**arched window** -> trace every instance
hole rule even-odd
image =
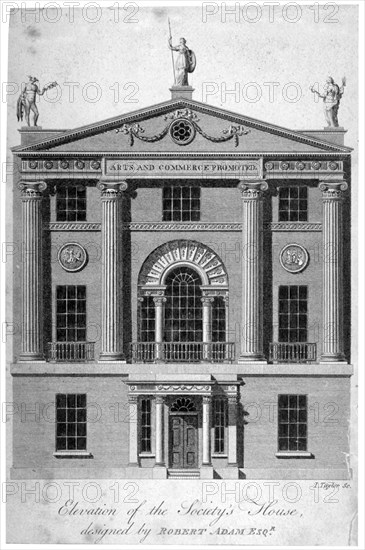
[[[166,279],[166,291],[164,338],[165,342],[201,342],[203,334],[202,305],[201,299],[202,295],[200,287],[202,282],[197,272],[189,267],[182,266],[175,269],[169,273]]]

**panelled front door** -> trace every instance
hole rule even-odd
[[[171,468],[198,468],[198,414],[182,414],[180,415],[170,415],[170,462]]]

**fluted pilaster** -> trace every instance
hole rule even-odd
[[[203,446],[202,453],[202,466],[211,466],[211,457],[210,438],[211,416],[211,396],[203,396],[202,400],[203,402],[203,408],[202,431]]]
[[[238,412],[238,394],[228,395],[228,462],[229,466],[233,466],[237,467],[237,434]]]
[[[243,181],[239,185],[242,195],[242,310],[241,345],[241,354],[238,362],[257,361],[263,361],[263,269],[262,265],[263,259],[263,192],[268,189],[268,184],[264,181],[249,182]]]
[[[22,242],[23,246],[22,265],[22,340],[20,361],[36,361],[43,360],[43,307],[42,260],[42,193],[47,187],[45,182],[20,182],[19,187],[21,191],[22,207]]]
[[[323,206],[323,227],[322,231],[323,245],[323,338],[321,362],[330,362],[343,361],[343,314],[343,256],[342,211],[343,193],[348,187],[346,181],[322,182],[318,186],[322,192]]]
[[[156,428],[155,426],[156,434],[156,466],[165,466],[164,453],[164,443],[163,445],[164,437],[164,400],[163,396],[156,396]]]
[[[121,300],[121,278],[122,268],[121,264],[120,221],[120,199],[122,194],[127,188],[127,182],[106,182],[100,181],[97,186],[101,192],[102,210],[102,316],[100,361],[119,361],[124,359],[122,351]]]
[[[129,466],[138,466],[138,402],[138,396],[129,394],[128,398],[129,410]]]

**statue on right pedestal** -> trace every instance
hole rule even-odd
[[[329,76],[326,80],[324,87],[323,95],[311,86],[311,91],[316,94],[323,99],[324,105],[324,110],[326,122],[328,127],[339,127],[338,118],[338,111],[341,99],[343,95],[346,83],[346,79],[344,76],[342,79],[342,84],[340,88],[335,82],[333,78]]]

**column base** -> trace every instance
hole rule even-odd
[[[347,364],[348,363],[344,355],[342,354],[323,354],[320,358],[320,363],[343,363]]]
[[[45,358],[43,354],[40,354],[23,353],[19,355],[18,360],[17,362],[21,362],[44,363],[46,362]]]
[[[167,479],[167,469],[165,465],[156,464],[152,469],[152,478],[155,479]]]
[[[214,475],[214,471],[212,465],[202,465],[202,466],[200,469],[200,479],[213,479]]]
[[[126,363],[126,361],[124,355],[120,353],[100,353],[99,359],[98,362],[113,362]]]
[[[251,355],[242,355],[238,358],[238,362],[239,364],[246,363],[251,363],[253,362],[267,365],[267,361],[266,358],[262,355],[253,354]]]

